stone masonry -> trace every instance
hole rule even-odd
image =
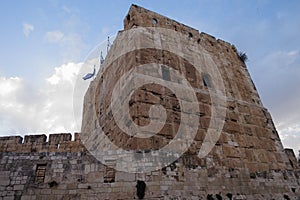
[[[119,32],[106,58],[101,70],[91,83],[85,97],[81,133],[75,133],[72,141],[72,134],[51,134],[48,139],[45,135],[27,135],[23,138],[19,136],[0,137],[0,200],[19,199],[175,199],[300,199],[300,168],[292,149],[284,149],[272,120],[270,113],[264,108],[244,62],[240,58],[235,46],[207,34],[133,4],[124,20],[124,30]],[[115,170],[113,165],[104,165],[91,154],[83,141],[82,135],[89,136],[99,125],[104,133],[116,146],[129,151],[149,152],[162,148],[173,140],[179,128],[182,115],[179,101],[171,90],[156,84],[145,85],[132,92],[129,104],[129,110],[132,120],[136,125],[145,126],[149,124],[149,110],[152,105],[161,104],[166,110],[167,119],[162,129],[156,134],[147,138],[140,138],[129,136],[120,129],[114,119],[110,105],[113,90],[121,75],[147,63],[156,63],[169,66],[183,74],[195,91],[198,102],[200,119],[196,135],[192,144],[182,156],[169,165],[158,170],[142,173],[129,173]],[[217,66],[225,86],[226,106],[225,123],[218,140],[207,156],[201,158],[197,155],[208,130],[211,119],[213,103],[208,91],[215,86],[210,80],[209,73],[200,73],[184,58],[169,51],[152,48],[132,50],[114,60],[114,54],[125,45],[130,46],[136,41],[141,45],[155,43],[157,39],[154,33],[143,40],[139,34],[133,34],[124,39],[123,33],[138,28],[158,27],[174,31],[186,36],[180,43],[188,57],[193,58],[206,52]],[[170,46],[179,46],[167,35],[160,36],[161,45]],[[175,81],[171,71],[162,67],[160,73],[166,81]],[[109,159],[114,162],[115,156]],[[200,65],[208,65],[201,61]]]

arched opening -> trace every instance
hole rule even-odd
[[[205,87],[212,88],[212,83],[210,75],[206,73],[202,73],[202,77],[203,83]]]
[[[152,21],[153,25],[156,26],[158,22],[156,18],[153,18]]]

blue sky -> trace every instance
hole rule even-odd
[[[93,48],[109,36],[115,35],[123,26],[123,20],[129,8],[132,3],[142,6],[234,44],[241,51],[246,52],[249,58],[247,65],[265,106],[269,109],[283,142],[284,146],[300,150],[300,38],[300,1],[275,1],[270,0],[244,1],[190,0],[184,1],[164,0],[130,1],[126,0],[100,1],[69,0],[64,1],[52,0],[46,1],[30,0],[26,1],[2,0],[0,4],[1,45],[0,52],[0,135],[6,135],[36,133],[69,132],[78,131],[72,123],[72,95],[74,84],[74,78],[84,59]]]

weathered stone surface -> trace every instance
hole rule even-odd
[[[113,170],[114,160],[113,155],[106,158],[111,161],[110,166],[105,166],[95,159],[86,149],[79,138],[80,134],[75,133],[75,139],[71,141],[71,134],[56,134],[50,135],[48,143],[45,135],[31,136],[25,136],[24,142],[22,137],[0,137],[0,199],[137,199],[137,180],[146,182],[145,199],[207,199],[211,197],[218,199],[273,199],[300,198],[300,171],[295,156],[291,150],[284,150],[269,112],[263,106],[245,65],[239,58],[235,47],[228,43],[160,15],[137,6],[133,5],[124,21],[124,30],[130,30],[136,27],[159,27],[174,30],[187,36],[182,42],[188,58],[195,58],[203,53],[192,47],[200,46],[208,52],[220,71],[226,90],[227,102],[225,123],[219,139],[214,147],[206,157],[200,159],[197,155],[211,122],[212,108],[212,100],[208,91],[208,86],[204,84],[203,78],[188,61],[173,53],[157,49],[141,49],[130,52],[117,59],[112,66],[103,65],[103,77],[98,77],[92,82],[85,96],[82,131],[90,134],[98,123],[105,124],[102,128],[107,137],[116,145],[127,150],[137,150],[141,153],[159,149],[168,144],[176,135],[180,125],[182,115],[180,105],[176,97],[171,90],[158,84],[149,84],[141,87],[132,93],[129,108],[133,122],[140,126],[147,126],[150,122],[149,117],[149,111],[152,105],[158,104],[164,106],[167,116],[166,122],[160,131],[155,135],[149,138],[135,138],[123,133],[114,120],[110,106],[113,88],[124,72],[135,69],[136,66],[151,63],[171,66],[172,70],[167,70],[160,72],[154,69],[149,73],[153,75],[161,73],[166,81],[179,82],[173,71],[177,70],[185,76],[195,91],[199,108],[199,128],[191,146],[178,160],[166,167],[152,172],[132,174]],[[149,44],[157,42],[153,37],[140,41],[138,36],[132,36],[124,40],[119,40],[120,32],[105,60],[111,60],[115,52],[123,45],[128,45],[138,40],[142,43]],[[164,37],[163,44],[176,48],[177,43],[169,37]],[[183,96],[185,101],[192,101],[188,95]],[[154,110],[152,114],[156,116],[162,115]],[[192,112],[189,107],[183,112]],[[188,136],[191,130],[184,130]],[[99,148],[106,144],[101,144],[94,148]],[[103,82],[105,82],[105,91],[103,91]]]

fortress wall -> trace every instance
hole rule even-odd
[[[180,122],[180,110],[175,96],[168,89],[154,85],[142,87],[133,92],[130,101],[130,113],[134,123],[142,127],[149,123],[148,113],[151,106],[157,104],[163,105],[167,112],[167,122],[160,132],[154,136],[146,139],[132,138],[122,132],[116,124],[112,116],[112,111],[108,106],[111,102],[111,97],[114,87],[124,87],[118,81],[124,73],[135,69],[139,66],[149,63],[155,63],[173,68],[183,74],[188,80],[196,93],[199,102],[200,114],[200,125],[194,142],[187,151],[176,163],[175,171],[183,169],[185,174],[194,170],[200,173],[197,179],[193,180],[191,185],[196,185],[200,182],[206,192],[213,188],[228,188],[247,194],[264,193],[271,194],[273,190],[276,194],[287,192],[293,188],[298,191],[297,175],[285,153],[271,116],[267,109],[263,107],[257,91],[244,62],[239,58],[237,49],[231,44],[187,26],[148,10],[133,5],[124,20],[124,31],[119,32],[110,51],[105,59],[109,61],[114,60],[113,65],[103,65],[102,78],[98,77],[91,84],[86,94],[82,132],[90,134],[94,127],[90,122],[101,123],[105,135],[119,147],[132,150],[154,150],[159,149],[169,143],[177,132]],[[130,34],[123,38],[124,32],[137,29],[139,27],[154,27],[170,29],[183,34],[184,38],[180,40],[183,51],[187,57],[192,58],[208,53],[213,60],[220,73],[224,83],[227,99],[225,123],[220,138],[210,153],[204,158],[200,159],[197,155],[209,126],[212,104],[208,91],[203,82],[203,78],[187,60],[169,51],[151,48],[145,49],[135,49],[115,59],[116,52],[125,45],[134,47],[137,40],[141,45],[154,43],[160,40],[162,46],[170,46],[176,48],[176,44],[171,35],[162,35],[160,39],[150,34],[146,36]],[[260,177],[268,181],[272,179],[278,180],[269,184],[261,184],[260,190],[254,185],[259,183]],[[289,179],[290,183],[284,186],[274,183]],[[167,81],[177,82],[171,74]],[[203,62],[198,64],[204,66],[208,64]],[[288,173],[295,178],[287,178]],[[168,180],[175,184],[177,184],[172,180],[170,176]],[[95,105],[94,110],[90,108]],[[180,174],[177,178],[180,180]],[[105,85],[105,89],[101,86]]]
[[[284,150],[270,114],[263,106],[244,62],[239,58],[237,50],[234,46],[226,42],[148,10],[133,5],[124,20],[124,31],[138,27],[158,27],[170,29],[184,34],[186,38],[181,43],[187,56],[191,58],[203,53],[208,53],[216,65],[224,81],[227,99],[225,123],[219,139],[210,153],[204,158],[199,158],[197,155],[208,129],[211,115],[212,103],[202,77],[187,60],[169,52],[155,49],[136,50],[128,53],[115,60],[114,55],[122,45],[130,45],[137,40],[144,42],[156,42],[151,36],[148,41],[130,36],[124,40],[119,39],[124,32],[120,31],[104,62],[102,70],[102,76],[98,75],[91,83],[84,100],[84,106],[82,132],[90,136],[93,130],[100,125],[105,135],[119,147],[129,150],[156,150],[169,143],[177,132],[180,121],[180,113],[177,100],[170,90],[154,85],[140,88],[133,93],[130,103],[130,114],[135,124],[143,126],[149,124],[148,112],[151,105],[158,104],[163,105],[168,113],[167,122],[163,129],[153,137],[141,140],[127,136],[119,129],[114,120],[110,106],[112,90],[122,74],[140,65],[152,62],[167,65],[183,74],[188,80],[195,91],[199,103],[200,113],[199,129],[194,142],[187,151],[177,160],[162,169],[146,173],[127,173],[115,170],[100,163],[85,149],[79,138],[79,134],[75,133],[75,141],[71,140],[71,134],[51,134],[47,140],[46,135],[24,136],[24,142],[21,136],[4,137],[0,138],[0,199],[137,199],[137,182],[142,180],[146,184],[145,199],[208,199],[221,197],[225,199],[297,199],[300,195],[299,167],[295,163],[295,156],[291,150]],[[169,81],[175,81],[170,72]],[[44,172],[44,179],[38,176]],[[177,45],[171,42],[165,43],[169,45]],[[113,60],[114,64],[106,65]]]
[[[71,137],[73,136],[69,133],[63,133],[61,134],[50,134],[47,142],[47,137],[45,134],[39,135],[25,135],[24,139],[20,136],[16,136],[0,137],[0,152],[17,152],[21,153],[30,152],[78,152],[85,151],[84,147],[80,142],[78,135],[78,133],[75,133],[75,138],[72,142]]]
[[[200,33],[196,30],[150,11],[138,7],[132,6],[129,12],[130,17],[124,19],[125,30],[134,29],[133,25],[137,27],[151,26],[154,17],[157,21],[156,27],[168,28],[180,27],[177,31],[187,34],[186,40],[181,41],[183,47],[199,47],[185,53],[190,57],[195,57],[204,53],[203,49],[210,54],[220,73],[224,83],[227,101],[225,124],[220,138],[210,155],[215,162],[228,168],[247,167],[250,172],[264,171],[282,169],[287,167],[291,168],[277,132],[267,109],[263,107],[258,94],[245,65],[238,57],[236,48],[230,44],[205,33]],[[180,111],[176,110],[177,105],[176,98],[166,89],[153,86],[139,89],[132,95],[130,111],[134,122],[143,126],[150,122],[147,117],[150,106],[156,104],[161,104],[167,109],[168,117],[167,124],[157,136],[142,141],[136,138],[129,139],[116,125],[112,117],[112,112],[108,107],[112,91],[123,73],[133,69],[137,66],[149,63],[156,63],[169,66],[181,72],[190,82],[196,92],[202,117],[200,121],[201,126],[198,131],[195,142],[190,148],[187,156],[197,165],[199,159],[194,159],[193,156],[201,146],[210,122],[211,101],[207,88],[203,84],[203,77],[186,60],[169,52],[156,49],[142,49],[131,52],[119,58],[111,66],[104,66],[103,78],[98,77],[92,83],[85,97],[86,104],[95,105],[97,116],[92,118],[94,111],[84,110],[83,128],[88,134],[94,127],[90,122],[105,124],[103,128],[104,133],[120,147],[132,149],[157,149],[167,144],[176,133],[180,122],[173,119],[180,116]],[[151,37],[149,41],[129,35],[126,41],[116,39],[112,48],[106,59],[110,59],[121,45],[128,42],[128,47],[132,41],[138,40],[142,43],[155,42]],[[189,39],[189,32],[196,31],[192,39]],[[102,83],[105,83],[105,91],[102,90]],[[161,41],[171,45],[175,45],[167,41]],[[205,66],[206,63],[199,63]],[[90,107],[86,105],[85,109]]]
[[[160,170],[147,173],[138,174],[115,171],[103,165],[88,153],[79,151],[75,152],[63,151],[65,152],[32,152],[28,153],[6,152],[0,152],[0,198],[7,200],[20,199],[24,200],[37,199],[129,199],[138,199],[136,186],[138,181],[144,181],[146,185],[145,199],[172,199],[180,197],[187,197],[187,199],[207,199],[207,196],[211,195],[215,198],[217,194],[226,200],[231,195],[233,199],[284,199],[284,196],[292,198],[300,192],[295,183],[291,184],[294,177],[290,171],[274,171],[271,173],[264,172],[250,173],[245,169],[234,169],[222,170],[219,168],[208,168],[199,166],[189,169],[182,165],[180,161],[173,164]],[[38,171],[39,166],[44,166],[45,171],[44,176],[41,180],[37,179]]]

